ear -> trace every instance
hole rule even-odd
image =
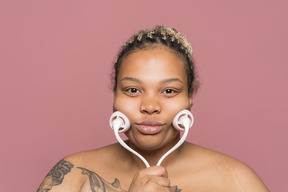
[[[193,94],[191,93],[189,93],[189,103],[190,107],[189,108],[191,109],[193,105]]]
[[[113,91],[114,96],[116,93],[116,86],[114,84],[112,89]]]

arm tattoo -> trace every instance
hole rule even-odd
[[[74,166],[73,164],[68,161],[66,161],[63,159],[62,159],[52,168],[46,176],[41,184],[38,189],[37,192],[47,192],[51,190],[53,186],[60,185],[63,181],[65,175],[69,173]]]
[[[81,167],[76,167],[82,170],[82,174],[85,175],[87,175],[89,178],[91,192],[96,192],[100,191],[107,192],[128,192],[122,189],[121,189],[119,180],[116,177],[113,183],[110,183],[105,180],[97,174],[94,172]],[[173,192],[181,192],[181,189],[178,189],[177,185],[170,188],[170,191]]]

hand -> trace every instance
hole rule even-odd
[[[154,166],[152,167],[146,168],[138,172],[134,177],[131,184],[129,189],[128,192],[152,192],[150,191],[169,192],[170,190],[170,182],[168,178],[168,174],[167,169],[161,166]]]

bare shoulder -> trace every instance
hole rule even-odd
[[[103,167],[103,165],[111,163],[113,157],[116,156],[121,156],[121,152],[122,150],[121,146],[117,143],[115,144],[114,144],[103,147],[96,149],[81,152],[73,154],[70,155],[64,158],[66,160],[73,163],[75,165],[85,167],[89,167],[94,169],[98,167]]]
[[[200,183],[201,178],[205,177],[205,179],[210,181],[211,186],[219,188],[223,191],[256,192],[267,192],[268,190],[264,184],[254,170],[244,163],[234,158],[219,152],[196,145],[188,143],[185,150],[187,150],[187,160],[193,161],[194,165],[189,165],[192,166],[192,170],[197,170],[198,175],[191,175],[196,179],[198,179]],[[202,177],[197,177],[200,175]]]
[[[118,158],[121,158],[121,152],[119,152],[119,148],[118,144],[113,144],[108,146],[93,150],[76,153],[68,156],[60,160],[48,173],[43,180],[38,189],[37,192],[45,192],[49,191],[53,192],[64,191],[86,191],[87,189],[92,187],[91,181],[88,179],[91,177],[95,177],[94,182],[102,183],[105,181],[101,178],[107,176],[107,173],[112,173],[107,169],[113,169],[113,160],[115,160],[115,155],[120,155]],[[97,183],[93,183],[95,188]]]

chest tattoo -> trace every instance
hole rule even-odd
[[[92,192],[127,192],[120,187],[120,183],[118,179],[116,177],[113,183],[110,183],[105,180],[96,173],[94,172],[81,167],[76,167],[82,170],[82,174],[88,176],[90,184],[90,188]],[[170,191],[173,192],[181,192],[181,189],[178,189],[177,185],[170,188]]]

